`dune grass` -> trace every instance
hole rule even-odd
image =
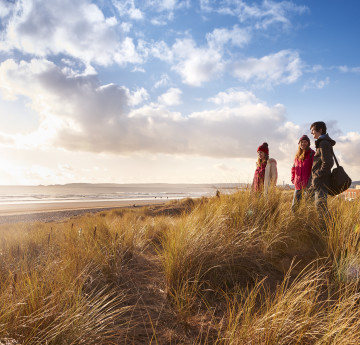
[[[247,191],[239,191],[230,195],[169,203],[161,207],[153,207],[136,210],[115,210],[76,218],[60,223],[22,223],[0,226],[0,343],[6,339],[22,344],[252,344],[358,344],[360,340],[359,290],[360,272],[359,238],[360,234],[360,201],[348,202],[335,197],[328,200],[330,213],[325,231],[321,227],[311,201],[303,201],[294,215],[290,209],[292,193],[275,189],[268,197],[256,196]]]

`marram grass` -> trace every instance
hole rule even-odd
[[[0,226],[0,343],[17,344],[249,344],[304,344],[360,344],[360,259],[360,201],[348,202],[339,198],[329,198],[329,214],[325,228],[321,226],[311,200],[303,200],[295,213],[290,212],[292,193],[275,189],[268,197],[254,195],[249,191],[239,191],[230,195],[169,203],[159,208],[146,208],[135,210],[116,210],[72,219],[59,223],[21,223]]]

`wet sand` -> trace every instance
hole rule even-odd
[[[87,213],[94,213],[119,208],[129,208],[140,207],[159,204],[160,205],[170,200],[164,199],[158,199],[154,200],[148,200],[118,201],[101,201],[79,202],[55,203],[27,204],[5,205],[0,205],[0,224],[23,222],[36,222],[34,221],[47,222],[60,221]]]

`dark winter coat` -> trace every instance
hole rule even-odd
[[[328,186],[330,186],[330,182],[331,170],[334,164],[332,147],[337,143],[330,138],[328,134],[320,136],[315,142],[316,150],[314,157],[312,168],[312,188],[317,190],[321,190],[326,191]]]

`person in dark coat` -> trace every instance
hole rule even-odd
[[[316,151],[314,157],[311,173],[312,181],[311,188],[314,194],[316,207],[323,227],[325,226],[325,218],[328,214],[327,202],[328,188],[330,185],[331,171],[334,164],[333,153],[333,146],[337,143],[332,139],[331,139],[327,133],[327,128],[325,123],[321,121],[315,122],[310,126],[311,133],[316,140],[315,143]]]

